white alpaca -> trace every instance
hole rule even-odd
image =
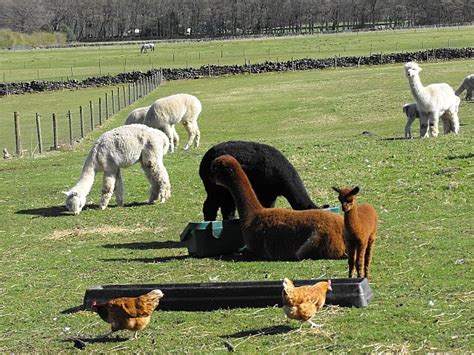
[[[416,62],[409,62],[405,64],[405,70],[410,86],[412,94],[416,101],[417,108],[420,115],[420,137],[425,138],[429,134],[435,138],[438,134],[438,126],[439,118],[442,117],[444,128],[444,133],[454,132],[459,134],[459,120],[457,110],[459,101],[453,90],[449,85],[444,83],[432,84],[425,87],[420,81],[419,72],[422,70]]]
[[[143,124],[145,119],[145,117],[150,107],[146,106],[147,107],[142,107],[135,109],[130,113],[125,122],[125,125],[136,124]],[[175,126],[174,124],[173,126],[173,141],[176,148],[179,144],[179,137],[176,131]]]
[[[169,140],[164,133],[141,124],[132,124],[134,125],[123,126],[110,130],[99,137],[93,146],[84,164],[79,181],[66,193],[66,207],[76,215],[80,213],[86,202],[86,198],[92,187],[96,173],[103,171],[102,197],[100,203],[101,210],[106,208],[115,191],[118,206],[124,206],[124,189],[121,176],[120,169],[130,166],[139,161],[151,185],[148,203],[163,202],[171,196],[171,188],[167,171],[163,163],[163,157],[169,149]]]
[[[466,98],[465,96],[466,101],[468,101],[472,100],[472,93],[474,86],[474,73],[470,75],[466,76],[460,86],[456,91],[455,94],[459,97],[463,91],[466,90]]]
[[[143,123],[148,126],[162,130],[167,135],[170,140],[170,151],[173,152],[175,147],[173,142],[174,138],[174,127],[178,122],[182,122],[189,136],[188,141],[184,148],[186,151],[193,143],[198,148],[200,140],[200,131],[197,123],[198,117],[202,109],[201,103],[197,97],[187,94],[176,94],[156,100],[150,107]]]

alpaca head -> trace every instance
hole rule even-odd
[[[75,191],[71,191],[63,193],[66,195],[66,199],[65,204],[68,210],[76,215],[80,213],[86,202],[86,200],[85,196],[82,196]]]
[[[347,188],[339,189],[335,187],[333,187],[334,190],[339,193],[339,194],[338,198],[341,204],[342,208],[344,212],[348,212],[353,208],[356,203],[357,197],[357,195],[359,191],[359,187],[351,188]]]
[[[405,72],[407,77],[413,77],[419,75],[419,72],[422,70],[420,66],[415,62],[409,62],[405,64],[404,69],[405,67]]]
[[[223,155],[214,159],[211,164],[210,171],[210,178],[215,184],[223,186],[227,186],[227,182],[231,179],[236,175],[236,170],[240,165],[236,159],[230,155]]]

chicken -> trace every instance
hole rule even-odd
[[[108,336],[118,330],[128,330],[135,331],[135,340],[137,337],[138,331],[143,329],[149,324],[152,313],[157,307],[160,300],[164,295],[161,290],[155,289],[144,295],[137,297],[124,297],[110,300],[105,302],[97,303],[94,301],[92,305],[92,311],[98,313],[103,320],[111,324],[111,331],[104,336]]]
[[[332,290],[330,280],[316,283],[315,285],[307,286],[295,287],[292,281],[286,278],[283,280],[283,289],[282,293],[283,303],[284,304],[283,309],[288,318],[298,320],[302,322],[306,321],[310,323],[312,328],[317,326],[311,319],[320,308],[325,304],[326,296],[328,290]]]

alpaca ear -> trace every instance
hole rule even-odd
[[[69,194],[69,192],[63,191],[62,190],[62,194],[65,194],[63,195],[68,196]]]
[[[331,188],[338,193],[340,193],[340,190],[338,188],[334,187]]]
[[[352,196],[358,194],[359,190],[360,191],[359,187],[356,186],[353,190],[351,190],[349,194],[348,195],[348,196]]]

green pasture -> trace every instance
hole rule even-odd
[[[431,352],[469,353],[474,351],[472,334],[473,294],[473,190],[474,104],[462,101],[460,109],[461,131],[459,135],[441,135],[435,139],[401,139],[405,122],[401,109],[403,103],[413,101],[401,65],[248,75],[169,82],[132,106],[137,107],[150,103],[158,97],[184,91],[199,96],[204,106],[199,122],[202,134],[202,147],[167,155],[164,160],[172,183],[172,197],[164,204],[146,205],[148,186],[139,165],[123,171],[127,207],[117,208],[113,202],[104,212],[97,208],[101,183],[99,175],[88,199],[90,205],[77,217],[64,212],[62,193],[75,183],[90,147],[101,132],[119,125],[125,120],[128,109],[116,115],[72,150],[52,152],[35,159],[25,158],[0,161],[0,204],[2,219],[0,230],[0,295],[0,352],[55,353],[73,350],[72,337],[86,340],[88,352],[225,353],[231,344],[237,352],[263,353],[312,352],[362,353],[377,352]],[[361,200],[373,204],[379,213],[380,222],[373,263],[371,286],[375,297],[367,309],[324,307],[314,319],[323,327],[313,330],[287,319],[279,308],[222,310],[213,312],[156,312],[149,327],[140,333],[138,340],[122,340],[133,335],[122,333],[108,339],[96,338],[109,331],[109,326],[91,312],[61,313],[81,304],[87,287],[108,284],[197,282],[253,280],[268,280],[347,277],[347,261],[309,260],[298,262],[247,261],[232,257],[195,259],[187,256],[187,249],[178,243],[180,234],[189,221],[199,221],[205,193],[198,175],[198,165],[205,151],[215,144],[230,139],[250,140],[268,143],[280,149],[297,168],[315,202],[337,205],[337,197],[330,187],[356,185],[362,187]],[[474,70],[474,60],[423,63],[422,82],[444,82],[456,86],[463,77]],[[41,95],[22,95],[26,109],[43,110]],[[69,92],[50,94],[69,101]],[[178,129],[182,142],[187,136],[180,125]],[[416,121],[412,127],[417,137],[419,128]],[[285,200],[279,200],[277,205],[288,206]]]
[[[416,51],[431,48],[460,47],[469,47],[474,45],[474,26],[429,29],[419,29],[315,35],[253,39],[199,41],[157,42],[155,51],[141,54],[139,44],[129,44],[125,43],[118,45],[75,48],[22,50],[12,51],[0,50],[0,81],[61,80],[69,78],[80,79],[96,75],[114,74],[136,70],[144,71],[158,67],[198,67],[209,64],[232,64],[257,63],[267,61],[282,61],[307,57],[323,58],[336,56],[365,56],[375,53],[386,53],[406,51]]]

